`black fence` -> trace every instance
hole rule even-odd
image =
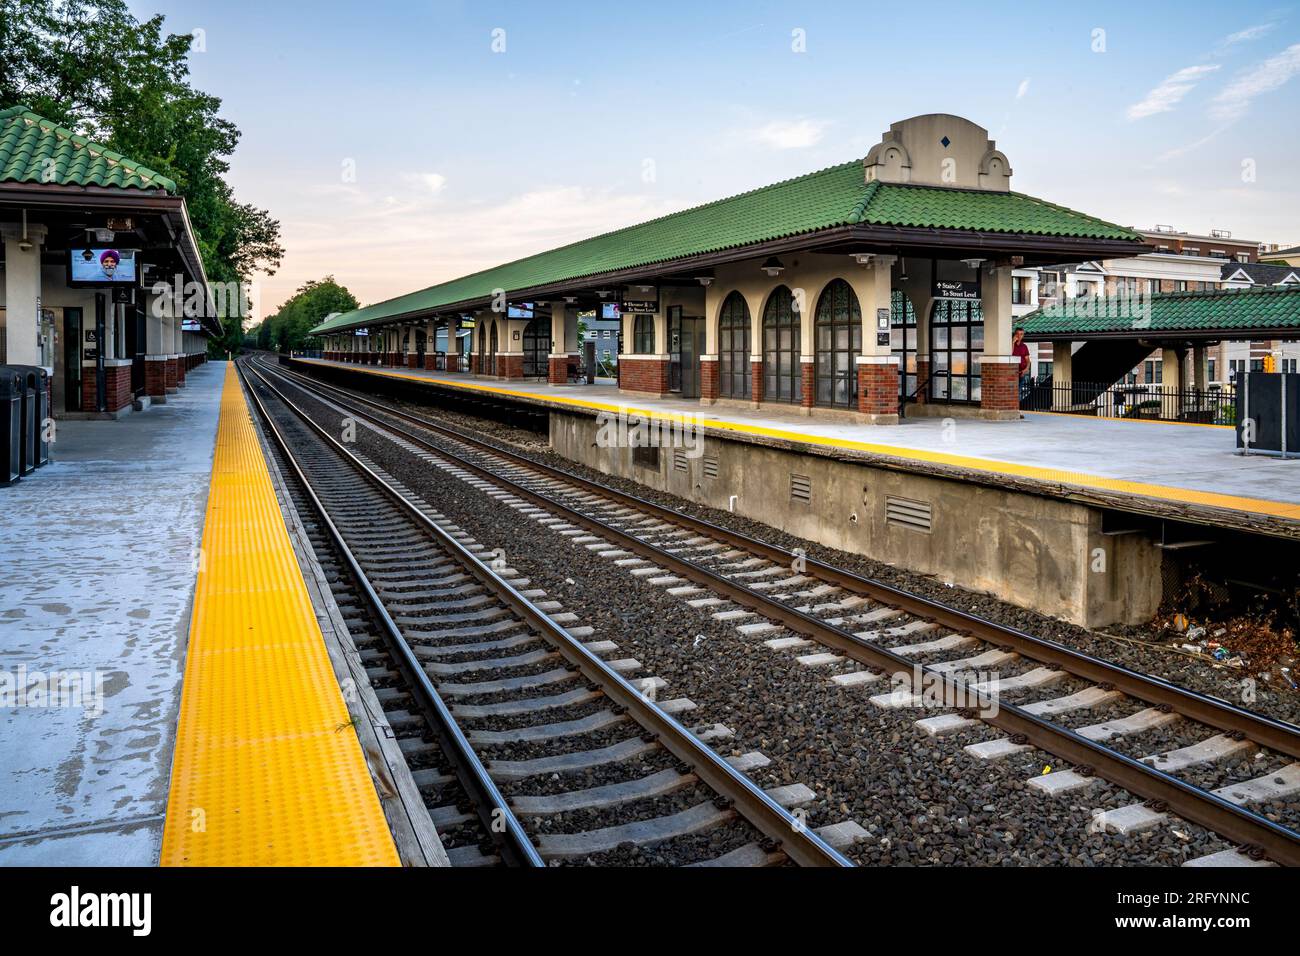
[[[1236,412],[1236,390],[1232,385],[1204,389],[1167,387],[1162,385],[1089,383],[1054,381],[1050,378],[1031,380],[1021,387],[1021,409],[1098,417],[1140,419],[1226,425],[1234,425]]]

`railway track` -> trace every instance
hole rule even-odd
[[[428,455],[469,479],[490,481],[578,530],[572,540],[602,548],[622,562],[643,561],[632,573],[669,574],[687,583],[674,591],[697,607],[715,608],[714,615],[779,651],[795,651],[808,666],[825,667],[833,684],[870,690],[894,688],[871,698],[880,707],[914,707],[938,700],[945,712],[916,721],[920,730],[939,737],[982,721],[1007,735],[966,748],[971,760],[996,760],[1034,746],[1074,765],[1031,783],[1047,797],[1086,790],[1095,778],[1106,779],[1146,801],[1098,814],[1097,826],[1131,834],[1165,822],[1172,812],[1238,844],[1244,856],[1292,865],[1300,862],[1300,835],[1268,817],[1266,808],[1300,795],[1300,731],[1296,727],[828,565],[548,466],[441,423],[277,367],[267,372]],[[1197,742],[1164,753],[1126,753],[1125,739],[1181,719],[1208,730]],[[1255,748],[1285,758],[1272,772],[1218,786],[1205,784],[1216,763]],[[1068,677],[1087,684],[1071,694],[1028,700]],[[1116,719],[1089,722],[1088,714],[1127,703],[1139,708]]]
[[[581,628],[567,628],[557,605],[499,562],[400,482],[329,434],[258,369],[241,368],[246,387],[287,478],[317,553],[333,559],[341,605],[389,723],[400,738],[433,820],[454,863],[538,866],[563,862],[620,862],[627,847],[661,847],[670,863],[743,865],[850,865],[831,844],[853,838],[853,827],[807,828],[795,813],[812,792],[798,785],[765,792],[744,776],[743,767],[766,759],[756,753],[727,761],[705,744],[730,732],[719,725],[689,730],[673,717],[693,707],[689,701],[654,702],[651,692],[663,683],[652,677],[630,680],[636,661],[605,661],[613,642],[583,643]]]

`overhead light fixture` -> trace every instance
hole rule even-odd
[[[900,281],[908,281],[908,277],[905,258],[900,258],[900,273],[899,277]]]
[[[768,258],[760,268],[765,273],[770,277],[774,278],[780,275],[784,271],[785,267],[783,263],[777,257],[773,256]]]
[[[861,266],[867,266],[871,264],[874,258],[874,254],[868,253],[857,253],[852,255],[856,263]]]
[[[565,303],[571,305],[577,302],[577,296],[565,296],[564,299]]]
[[[96,241],[103,243],[109,243],[113,241],[115,237],[114,230],[106,228],[97,228],[94,230]]]
[[[965,258],[961,260],[963,264],[972,269],[978,269],[986,260],[983,258],[978,258],[974,257],[972,258]]]
[[[596,294],[598,294],[602,299],[606,297],[611,294],[609,290],[596,290]]]
[[[702,286],[706,288],[710,286],[714,281],[714,277],[708,276],[696,277],[696,281]]]

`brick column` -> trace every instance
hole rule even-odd
[[[1018,356],[983,356],[981,362],[982,393],[981,406],[986,411],[998,413],[996,417],[1010,417],[1019,410],[1019,393]]]
[[[185,355],[181,355],[176,358],[177,366],[177,381],[178,387],[184,387],[187,374],[186,359]]]
[[[700,356],[701,399],[707,401],[716,401],[720,394],[719,371],[719,361],[717,356]]]
[[[568,383],[569,358],[568,354],[549,354],[548,359],[548,383],[554,385],[563,385]]]
[[[756,404],[763,402],[764,376],[764,364],[762,360],[751,359],[751,393],[752,401]]]
[[[165,403],[167,391],[166,382],[166,367],[168,360],[167,356],[151,355],[145,355],[145,391],[153,403]],[[93,407],[93,393],[92,402],[89,406],[83,404],[83,407],[89,408]]]
[[[626,356],[620,359],[621,378],[620,385],[621,390],[641,392],[657,395],[666,395],[669,391],[669,360],[665,358],[637,358]]]
[[[418,353],[408,353],[406,356],[406,366],[410,369],[417,369],[420,365]]]
[[[111,415],[131,406],[133,399],[131,388],[131,363],[120,365],[105,365],[105,382],[106,411]],[[83,382],[89,382],[89,401],[82,406],[89,410],[96,409],[95,378],[92,368],[90,376],[83,376]]]
[[[928,380],[930,373],[931,364],[928,356],[917,356],[917,393],[914,403],[919,405],[927,403],[930,386]]]
[[[479,356],[477,352],[471,352],[469,360],[470,373],[476,375],[478,374],[478,370]]]
[[[811,409],[815,406],[816,385],[815,376],[816,372],[815,361],[801,359],[801,406],[806,409]]]
[[[172,392],[176,391],[178,387],[177,380],[176,359],[172,356],[168,356],[165,365],[165,386],[168,392]]]
[[[897,360],[892,356],[862,356],[857,359],[858,401],[858,412],[871,417],[872,422],[885,423],[896,422],[899,403],[899,374]]]
[[[426,370],[436,370],[438,353],[432,350],[426,350],[423,362],[423,368]]]
[[[497,352],[497,376],[507,379],[522,379],[524,375],[524,357],[522,353],[507,353]]]

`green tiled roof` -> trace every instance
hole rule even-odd
[[[1300,287],[1271,286],[1236,290],[1169,293],[1144,296],[1087,297],[1067,300],[1029,314],[1017,322],[1029,336],[1076,335],[1122,332],[1172,332],[1222,330],[1300,329]]]
[[[17,106],[0,110],[0,182],[128,188],[176,192],[176,182],[33,113],[25,107]]]
[[[1132,230],[1018,193],[865,182],[862,161],[856,160],[588,239],[398,297],[339,316],[312,329],[317,333],[357,327],[393,316],[435,311],[447,306],[490,298],[497,288],[511,292],[843,226],[861,225],[936,228],[1044,236],[1143,242]]]

